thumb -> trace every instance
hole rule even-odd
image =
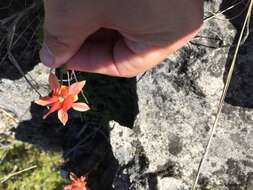
[[[43,45],[40,51],[40,58],[42,62],[43,63],[47,66],[52,67],[58,67],[66,63],[79,49],[83,43],[85,39],[85,36],[80,37],[79,40],[73,38],[69,38],[65,36],[61,33],[62,34],[50,34],[45,28],[44,30],[44,38]]]
[[[62,1],[49,1],[45,0],[44,3],[45,12],[45,16],[43,28],[44,32],[44,38],[43,45],[40,51],[40,58],[43,63],[47,66],[52,67],[58,67],[64,64],[72,57],[76,54],[84,42],[88,37],[88,36],[98,29],[94,24],[92,25],[87,23],[84,19],[80,19],[80,14],[73,14],[74,10],[70,7],[66,7],[67,5],[62,3]],[[66,13],[66,9],[69,10]]]

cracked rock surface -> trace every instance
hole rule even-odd
[[[116,123],[110,124],[118,126],[113,128],[111,137],[113,150],[122,168],[119,172],[115,182],[117,190],[126,189],[140,190],[144,189],[157,190],[186,190],[190,189],[208,139],[224,84],[238,32],[238,24],[235,20],[231,22],[227,19],[227,15],[221,15],[216,19],[211,19],[204,23],[201,31],[195,39],[182,49],[166,59],[163,63],[145,74],[137,83],[139,113],[132,130]],[[247,41],[242,45],[234,75],[219,122],[207,159],[201,172],[198,189],[205,190],[253,190],[253,112],[252,106],[253,98],[253,68],[252,64],[253,42],[252,34],[249,34]],[[215,12],[225,5],[220,1],[212,1],[205,4],[205,17],[210,16],[210,12]]]
[[[99,190],[110,186],[112,181],[115,190],[190,190],[204,151],[217,110],[218,104],[226,78],[240,29],[243,22],[246,1],[241,1],[236,8],[212,18],[213,13],[233,5],[234,1],[227,0],[205,1],[205,18],[211,18],[204,22],[200,32],[195,39],[169,57],[156,67],[135,79],[123,79],[85,74],[81,76],[87,80],[87,93],[92,112],[85,115],[87,128],[86,134],[78,122],[70,122],[71,126],[62,129],[53,115],[50,121],[41,121],[42,108],[30,109],[31,102],[38,98],[36,94],[15,69],[7,69],[11,62],[4,61],[0,66],[0,133],[8,134],[18,125],[16,132],[21,134],[20,140],[35,144],[46,144],[47,148],[56,144],[62,145],[70,138],[69,149],[80,142],[88,136],[90,145],[83,143],[70,159],[70,166],[81,174],[85,174],[83,167],[96,170],[93,174],[94,190]],[[253,38],[251,30],[247,39],[241,46],[235,70],[218,125],[207,159],[205,160],[198,185],[198,190],[253,190],[253,62]],[[40,64],[28,65],[28,59],[33,57],[30,50],[15,56],[28,77],[32,76],[36,80],[35,86],[44,96],[50,92],[47,79],[49,70]],[[100,134],[91,138],[88,133]],[[22,49],[25,42],[15,48]],[[7,53],[2,51],[3,56]],[[0,31],[0,35],[5,32]]]

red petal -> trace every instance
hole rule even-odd
[[[64,186],[64,190],[71,190],[72,189],[72,185],[69,185],[65,187]]]
[[[80,181],[85,182],[86,180],[86,178],[82,176],[79,178]]]
[[[71,181],[74,181],[78,179],[78,177],[72,172],[71,171],[69,177]]]
[[[77,111],[84,112],[90,109],[88,105],[86,103],[82,103],[81,102],[77,103],[73,103],[72,105],[72,108]]]
[[[67,97],[69,93],[68,94],[69,89],[68,91],[69,87],[67,87],[69,86],[61,85],[60,89],[59,94],[64,97]]]
[[[43,116],[43,119],[45,119],[49,116],[48,115],[58,110],[62,107],[62,103],[58,102],[57,102],[53,104],[48,113]]]
[[[58,112],[58,117],[60,121],[61,121],[64,126],[65,126],[68,120],[68,115],[67,111],[65,111],[62,109],[61,108]]]
[[[72,107],[74,99],[74,97],[70,96],[68,96],[68,97],[64,99],[62,109],[66,111],[70,109]]]
[[[55,97],[51,97],[47,96],[46,97],[42,97],[38,100],[35,101],[35,103],[42,106],[46,106],[54,103],[58,101],[58,98],[54,96]]]
[[[86,178],[82,176],[79,178],[73,173],[71,171],[70,176],[70,178],[72,182],[71,185],[66,186],[64,189],[65,190],[89,190],[89,188],[87,186]]]
[[[54,90],[60,87],[60,82],[59,84],[58,79],[55,74],[51,73],[49,75],[49,81],[51,89]]]
[[[84,81],[80,81],[82,82],[77,82],[72,84],[69,88],[69,95],[78,95],[84,86],[86,82]]]

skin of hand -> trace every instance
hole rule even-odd
[[[203,22],[203,0],[126,0],[69,0],[44,0],[45,15],[44,26],[44,39],[43,46],[40,52],[41,61],[46,65],[53,68],[63,66],[67,69],[74,70],[97,73],[113,76],[124,77],[132,77],[144,72],[158,64],[170,54],[183,46],[196,35]]]

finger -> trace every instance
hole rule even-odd
[[[150,68],[154,65],[161,61],[165,58],[167,54],[160,50],[154,50],[154,49],[146,51],[143,53],[137,53],[133,51],[128,47],[123,38],[122,38],[114,42],[99,42],[89,41],[85,43],[75,55],[75,56],[70,59],[65,66],[66,69],[97,73],[113,76],[124,77],[132,77]]]
[[[112,53],[113,44],[110,42],[99,41],[99,42],[92,41],[88,41],[83,44],[83,45],[75,55],[65,64],[65,68],[71,70],[75,70],[87,72],[104,74],[114,76],[118,76],[117,68],[115,68],[115,66],[113,62]]]
[[[72,7],[74,3],[62,3],[62,1],[56,0],[44,0],[45,11],[44,30],[44,39],[43,46],[40,52],[41,61],[46,65],[52,67],[57,67],[64,64],[76,53],[84,42],[87,37],[92,33],[97,30],[96,24],[90,24],[88,20],[92,19],[92,15],[86,17],[80,14],[84,12],[82,11],[76,10],[76,7]],[[80,22],[80,18],[86,18],[81,20],[83,21]]]
[[[198,27],[187,34],[168,44],[164,45],[151,45],[151,43],[140,43],[136,41],[130,40],[126,38],[122,41],[118,42],[114,48],[114,64],[117,65],[117,69],[122,76],[127,77],[132,77],[144,72],[150,69],[164,60],[166,57],[182,47],[194,37],[198,33],[199,29]]]
[[[170,54],[178,49],[184,45],[197,33],[198,29],[192,32],[173,43],[169,45],[165,46],[155,46],[147,45],[123,38],[119,38],[115,41],[108,42],[98,41],[89,41],[84,44],[80,49],[78,53],[68,61],[66,65],[65,64],[66,69],[82,71],[97,73],[114,76],[123,77],[132,77],[137,75],[151,68],[159,63]]]

